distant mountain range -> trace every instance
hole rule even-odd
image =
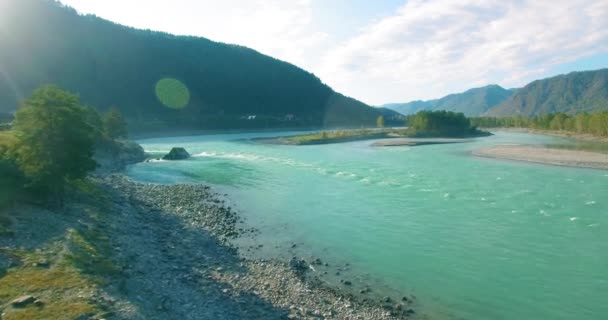
[[[445,110],[457,112],[461,112],[468,116],[477,116],[482,114],[506,100],[513,94],[513,90],[505,89],[497,85],[489,85],[484,87],[470,89],[464,92],[455,94],[451,94],[439,99],[424,101],[414,101],[406,103],[395,103],[383,105],[382,107],[389,108],[405,115],[415,113],[422,110]]]
[[[568,74],[535,81],[519,89],[505,89],[497,85],[490,85],[485,87],[471,89],[462,93],[454,94],[435,100],[387,104],[382,106],[396,111],[405,115],[415,113],[421,110],[445,110],[461,112],[468,116],[493,116],[500,117],[520,115],[529,117],[548,113],[563,112],[572,114],[580,112],[608,111],[608,69],[602,69],[593,71],[573,72]]]
[[[91,15],[80,15],[74,10],[51,0],[1,0],[3,10],[0,22],[0,113],[14,111],[19,101],[30,94],[36,87],[47,84],[55,84],[69,91],[79,94],[82,102],[104,110],[116,105],[126,116],[132,127],[141,130],[184,128],[206,129],[264,127],[332,126],[374,126],[379,115],[392,118],[399,114],[388,110],[379,110],[336,92],[314,75],[293,65],[259,53],[249,48],[210,41],[204,38],[180,36],[146,30],[138,30],[113,23]],[[162,87],[160,93],[182,95],[178,97],[166,97],[185,103],[183,108],[166,107],[158,96],[157,83],[173,85],[182,91]],[[164,78],[172,81],[159,82]]]
[[[561,112],[572,114],[582,112],[608,111],[608,68],[593,71],[575,72],[535,81],[518,90],[510,97],[506,101],[486,112],[485,115],[498,117],[520,115],[527,117],[550,113]]]

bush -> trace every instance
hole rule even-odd
[[[421,111],[413,115],[408,117],[407,122],[409,134],[415,136],[425,136],[436,137],[440,136],[451,137],[463,137],[478,133],[475,127],[471,126],[470,120],[462,113],[457,113],[449,111]]]
[[[13,130],[17,138],[17,143],[14,147],[14,153],[16,162],[28,181],[28,187],[41,195],[50,195],[57,196],[58,201],[62,199],[64,187],[67,180],[82,178],[97,166],[93,158],[95,139],[95,129],[87,122],[89,110],[80,105],[77,97],[54,86],[48,86],[36,90],[30,98],[25,101],[16,113]]]

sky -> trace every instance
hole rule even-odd
[[[212,40],[246,46],[268,55],[290,62],[313,73],[337,91],[373,105],[431,99],[489,84],[498,84],[506,88],[521,87],[533,80],[573,71],[590,70],[608,67],[608,1],[602,0],[293,0],[60,0],[82,13],[93,14],[118,23],[138,28],[168,32],[173,34],[201,36]]]

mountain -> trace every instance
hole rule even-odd
[[[0,7],[0,113],[13,111],[20,100],[29,95],[36,87],[47,84],[55,84],[69,91],[79,94],[82,102],[98,107],[103,111],[114,105],[124,113],[132,128],[143,130],[186,128],[209,129],[222,128],[375,125],[376,119],[382,112],[363,103],[335,92],[314,75],[286,62],[275,59],[245,47],[215,42],[200,37],[182,36],[130,28],[90,15],[80,15],[73,9],[51,0],[0,0]]]
[[[452,94],[435,101],[433,108],[435,110],[444,110],[464,113],[467,116],[477,116],[498,105],[510,97],[514,92],[496,85],[489,85],[484,87],[471,89],[459,94]]]
[[[550,78],[534,81],[517,91],[513,96],[489,111],[484,115],[498,117],[519,115],[526,116],[533,116],[550,113],[563,112],[572,114],[580,112],[608,111],[608,68],[593,71],[575,72]]]
[[[478,116],[492,108],[503,102],[513,94],[513,90],[505,89],[497,85],[490,85],[483,87],[470,89],[462,93],[452,94],[446,96],[440,99],[425,101],[416,101],[400,104],[387,104],[382,106],[404,114],[411,114],[423,110],[445,110],[464,113],[467,116]]]
[[[416,113],[422,110],[431,110],[433,106],[433,102],[437,100],[425,101],[418,100],[406,103],[391,103],[382,105],[381,107],[393,110],[402,114],[407,115]]]

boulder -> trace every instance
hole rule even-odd
[[[191,156],[190,155],[184,148],[180,147],[173,147],[170,152],[161,159],[165,160],[180,160],[187,159]]]
[[[144,150],[140,145],[135,142],[127,140],[118,140],[114,141],[105,141],[99,144],[96,149],[93,157],[99,166],[96,170],[97,173],[106,173],[120,171],[124,169],[128,165],[144,161],[147,158]]]
[[[309,264],[303,259],[298,259],[294,257],[289,261],[289,266],[296,274],[301,276],[309,270]]]
[[[36,298],[30,295],[25,295],[11,301],[10,304],[15,308],[22,308],[28,305],[29,304],[34,303],[35,300],[36,302]]]

